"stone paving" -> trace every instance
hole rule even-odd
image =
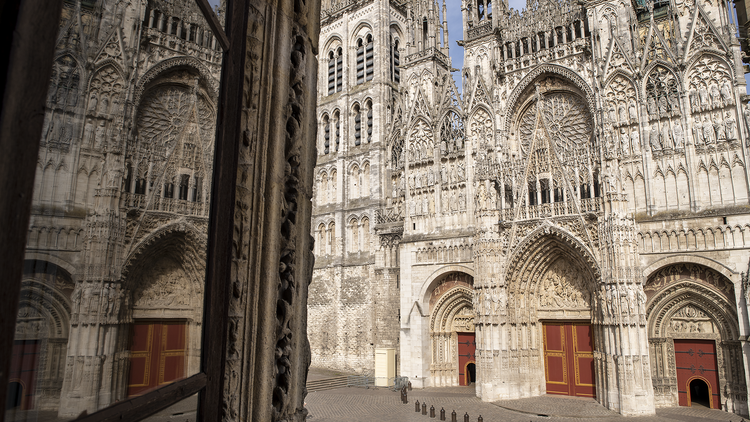
[[[679,421],[684,422],[729,421],[737,422],[746,420],[739,416],[718,410],[713,410],[701,407],[682,407],[657,409],[656,416],[627,418],[604,408],[592,399],[548,396],[491,403],[483,402],[475,396],[473,388],[461,387],[457,388],[429,388],[408,392],[409,404],[401,404],[399,393],[385,388],[344,388],[310,393],[305,402],[309,413],[308,420],[312,422],[403,422],[439,420],[440,409],[445,408],[448,422],[454,409],[457,414],[457,421],[462,422],[465,414],[469,414],[469,420],[475,422],[481,414],[484,422],[501,421],[518,422],[553,421],[613,421],[622,422]],[[427,416],[415,411],[416,399],[427,404]],[[429,416],[430,405],[435,407],[437,417],[432,420]]]

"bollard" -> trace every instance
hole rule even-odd
[[[430,418],[435,418],[436,415],[434,406],[432,405],[431,404],[430,411]]]
[[[441,408],[440,415],[440,420],[442,421],[446,421],[446,416],[445,409],[443,408]]]
[[[401,399],[403,404],[407,404],[408,402],[408,397],[406,389],[406,386],[403,386],[401,390]]]
[[[408,385],[408,390],[411,391],[412,391],[412,384],[409,380]]]
[[[483,422],[483,419],[481,415],[480,415],[477,421],[478,422]]]
[[[418,400],[415,403],[415,412],[419,412],[420,406],[420,404]]]
[[[456,410],[454,410],[451,415],[451,422],[457,422],[457,415],[455,411]]]
[[[422,415],[427,415],[427,412],[426,403],[422,403]]]
[[[464,422],[470,422],[468,413],[469,412],[465,413],[464,418]]]

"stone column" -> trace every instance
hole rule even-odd
[[[303,421],[307,413],[303,405],[310,350],[307,338],[307,287],[312,278],[313,260],[310,230],[313,171],[315,163],[317,59],[320,2],[249,0],[247,10],[233,10],[227,13],[246,13],[247,19],[243,64],[233,64],[244,71],[242,87],[226,87],[222,94],[239,91],[243,117],[239,123],[242,135],[237,140],[237,167],[233,239],[229,296],[222,419],[226,421]]]

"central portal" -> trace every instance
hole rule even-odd
[[[566,322],[543,323],[544,335],[544,356],[546,389],[548,394],[554,394],[574,396],[595,397],[593,342],[593,335],[590,324]]]

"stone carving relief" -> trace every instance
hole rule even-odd
[[[663,66],[660,65],[653,68],[648,76],[645,86],[647,112],[650,120],[655,120],[680,115],[679,98],[679,83],[674,73]]]
[[[551,265],[540,284],[539,291],[539,307],[543,309],[582,308],[589,308],[591,304],[591,284],[581,270],[564,259],[560,258]]]
[[[670,331],[677,333],[711,333],[718,332],[710,317],[705,314],[702,310],[692,305],[686,305],[675,313],[671,318],[671,320],[668,325]]]
[[[732,91],[731,77],[725,65],[713,56],[705,55],[697,61],[691,70],[688,77],[690,106],[693,113],[697,113],[726,107],[732,105],[734,102]]]
[[[190,280],[194,277],[188,277],[181,265],[172,259],[164,257],[151,265],[144,279],[140,280],[140,287],[134,292],[134,306],[138,308],[180,308],[198,306],[202,303],[202,288],[198,285],[193,285]]]
[[[433,157],[434,147],[432,131],[428,125],[424,121],[420,120],[411,131],[409,147],[407,152],[408,156],[408,160],[410,164],[425,164],[432,161]]]
[[[490,147],[494,147],[493,128],[494,127],[492,119],[488,113],[483,109],[478,109],[471,117],[469,129],[470,129],[469,136],[474,146],[474,151],[485,151]]]
[[[463,153],[465,145],[465,133],[463,121],[456,112],[450,111],[445,117],[441,126],[440,133],[440,151],[442,156],[454,155]]]

